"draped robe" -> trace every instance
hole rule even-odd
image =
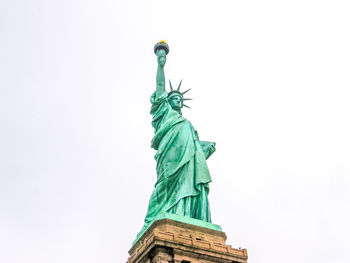
[[[153,115],[152,124],[155,130],[155,134],[152,140],[152,147],[157,151],[155,158],[157,165],[157,179],[154,190],[151,196],[143,229],[146,229],[154,220],[159,213],[164,212],[176,214],[211,222],[210,209],[208,200],[209,186],[211,179],[206,162],[206,160],[214,151],[208,146],[216,144],[209,142],[203,142],[199,141],[197,133],[191,123],[171,107],[167,98],[167,93],[164,92],[160,97],[157,97],[155,92],[151,97],[151,115]]]

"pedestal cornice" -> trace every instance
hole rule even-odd
[[[210,263],[214,262],[227,263],[239,262],[246,263],[248,258],[246,249],[235,249],[225,243],[226,239],[226,235],[224,232],[204,227],[170,219],[165,218],[156,221],[140,236],[129,251],[129,256],[128,263],[137,263],[176,262]],[[156,261],[158,257],[162,261]],[[173,258],[168,261],[167,258]]]

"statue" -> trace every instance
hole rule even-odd
[[[190,90],[180,91],[181,81],[177,89],[173,89],[171,82],[169,80],[170,90],[168,94],[165,89],[165,81],[164,68],[166,61],[166,56],[169,52],[169,47],[164,40],[155,45],[154,51],[157,56],[158,66],[156,78],[156,90],[151,97],[151,105],[152,125],[156,131],[151,146],[157,151],[155,158],[157,165],[157,180],[154,190],[150,199],[144,226],[140,233],[149,227],[159,213],[167,213],[174,214],[211,222],[210,206],[208,201],[209,185],[211,180],[206,161],[212,154],[215,150],[215,143],[211,142],[200,141],[197,132],[189,121],[185,119],[182,115],[181,109],[185,106],[184,101],[189,100],[184,98],[184,94]]]

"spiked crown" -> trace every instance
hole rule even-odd
[[[184,96],[182,96],[190,90],[192,89],[187,89],[186,91],[182,92],[181,93],[180,88],[182,83],[182,79],[180,82],[177,89],[173,89],[172,85],[170,80],[169,79],[170,88],[170,92],[168,94],[168,99],[169,99],[174,96],[177,95],[179,95],[183,101],[189,100],[193,100],[190,98],[184,98]],[[183,102],[183,106],[189,108],[190,108],[190,107],[186,105]]]

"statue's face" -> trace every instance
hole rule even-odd
[[[174,95],[173,97],[172,95],[169,101],[170,106],[175,110],[180,110],[183,106],[183,100],[181,96],[179,95]]]
[[[165,65],[166,61],[166,54],[164,49],[159,49],[157,52],[159,64],[163,66]]]

